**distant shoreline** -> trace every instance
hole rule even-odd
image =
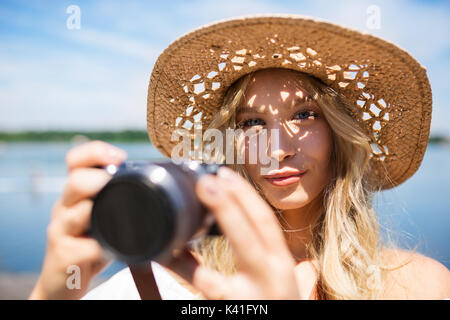
[[[100,140],[108,142],[124,142],[128,143],[137,142],[145,142],[150,143],[150,140],[147,131],[141,130],[104,131],[62,131],[50,130],[48,131],[34,131],[12,132],[0,132],[0,142],[74,142],[86,140]]]
[[[3,142],[76,142],[86,140],[100,140],[108,142],[139,143],[145,142],[151,144],[147,131],[143,130],[102,131],[77,131],[69,130],[65,131],[51,130],[47,131],[33,131],[11,132],[0,131],[0,143]],[[429,142],[431,144],[441,144],[450,145],[450,137],[435,135],[430,137]]]

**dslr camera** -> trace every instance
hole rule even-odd
[[[205,235],[220,235],[221,233],[214,219],[197,197],[195,193],[195,185],[199,178],[206,174],[215,174],[221,165],[204,163],[186,160],[178,164],[171,162],[127,161],[117,167],[112,165],[104,169],[113,174],[112,178],[94,198],[94,204],[92,212],[90,233],[114,259],[120,260],[128,264],[137,264],[151,260],[163,262],[171,259],[173,250],[183,248],[189,241]]]

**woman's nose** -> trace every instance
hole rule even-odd
[[[279,162],[281,162],[285,160],[294,156],[295,154],[295,152],[291,150],[283,150],[282,148],[278,148],[278,150],[273,151],[271,157],[273,159]]]
[[[289,158],[293,157],[296,153],[296,151],[292,144],[294,138],[288,134],[282,129],[278,129],[278,134],[271,135],[271,141],[270,145],[269,150],[270,157],[276,161],[281,162]]]

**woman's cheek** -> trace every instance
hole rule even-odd
[[[244,161],[246,168],[249,169],[250,167],[247,168],[248,165],[253,165],[257,163],[257,159],[255,159],[255,155],[257,155],[258,145],[258,141],[257,137],[253,136],[247,136],[243,134],[237,137],[237,142],[236,146],[237,150],[237,163],[241,163],[240,161]],[[245,133],[248,134],[250,133]]]
[[[317,126],[316,130],[313,130],[313,134],[310,135],[308,140],[303,142],[302,148],[312,162],[312,172],[314,176],[314,188],[319,193],[329,181],[331,177],[330,159],[332,150],[332,140],[331,131],[327,123],[324,122]]]
[[[322,122],[311,128],[310,133],[304,139],[300,140],[297,148],[301,154],[296,154],[296,159],[289,165],[293,165],[300,169],[304,167],[309,170],[308,177],[306,177],[299,183],[295,192],[290,191],[287,195],[285,190],[266,186],[260,175],[261,165],[249,162],[249,148],[249,144],[245,144],[245,167],[250,177],[262,187],[262,190],[268,201],[274,206],[280,209],[291,209],[305,206],[317,196],[329,182],[331,177],[330,162],[330,158],[332,150],[332,141],[331,130],[326,122]],[[281,168],[284,163],[280,163]]]

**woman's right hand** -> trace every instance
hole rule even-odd
[[[86,294],[90,281],[109,263],[101,247],[96,240],[85,235],[90,227],[90,220],[93,203],[92,198],[104,187],[111,177],[105,170],[93,168],[97,166],[105,166],[109,164],[119,165],[126,159],[127,155],[123,150],[101,141],[93,141],[73,148],[66,154],[66,160],[69,172],[69,176],[61,198],[56,203],[53,208],[51,220],[47,230],[47,247],[41,274],[29,298],[34,299],[79,299]],[[69,285],[72,276],[79,276],[78,282],[75,280]]]

